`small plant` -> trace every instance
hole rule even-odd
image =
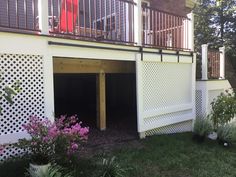
[[[124,177],[127,170],[122,168],[115,160],[115,159],[114,155],[112,158],[107,158],[109,159],[104,158],[102,159],[101,170],[99,174],[99,177]]]
[[[218,127],[217,132],[218,136],[218,140],[219,144],[220,144],[227,147],[228,145],[229,147],[232,143],[236,142],[236,127],[235,125],[231,125],[227,124],[225,125],[221,125],[223,126]]]
[[[216,99],[215,98],[211,104],[212,108],[212,110],[210,116],[210,117],[213,122],[214,127],[215,131],[218,127],[218,126],[222,126],[230,122],[234,117],[236,113],[236,96],[233,90],[226,90],[226,92],[225,93],[221,93]]]
[[[196,118],[196,119],[194,123],[194,127],[193,131],[194,135],[193,134],[193,139],[198,141],[199,142],[203,142],[206,136],[213,130],[212,125],[208,118]]]
[[[50,167],[43,172],[42,170],[40,173],[41,174],[36,173],[33,169],[29,168],[28,170],[28,174],[27,172],[26,176],[33,177],[71,177],[73,176],[69,173],[65,173],[64,171],[66,171],[61,167],[57,165],[54,165]]]

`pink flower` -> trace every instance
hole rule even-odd
[[[72,144],[71,142],[71,150],[74,150],[72,151],[77,150],[78,150],[78,144],[77,144],[73,142]]]

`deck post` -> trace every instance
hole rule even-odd
[[[203,44],[202,47],[202,80],[208,80],[208,44]]]
[[[194,51],[194,13],[192,12],[188,14],[187,15],[188,19],[190,20],[188,25],[189,25],[187,33],[188,33],[188,37],[187,41],[188,39],[188,44],[187,48],[191,50],[192,51]]]
[[[101,72],[97,74],[97,127],[102,131],[106,130],[106,92],[105,88],[106,84],[105,81],[105,75],[104,71],[101,71]]]
[[[221,47],[220,49],[219,47],[220,55],[220,79],[225,79],[225,47]]]
[[[42,34],[47,35],[49,34],[48,17],[49,15],[48,12],[48,1],[44,0],[38,0],[38,15],[39,29],[40,29]]]
[[[143,45],[142,44],[142,27],[143,29],[142,24],[142,1],[140,0],[135,0],[133,1],[137,4],[134,7],[134,28],[135,26],[134,31],[134,42],[139,46]]]

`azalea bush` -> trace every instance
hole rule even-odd
[[[62,116],[54,122],[47,119],[41,119],[35,116],[31,116],[28,124],[23,125],[24,129],[28,132],[31,137],[30,139],[21,139],[17,145],[18,147],[26,149],[32,154],[32,162],[39,165],[48,163],[56,157],[55,151],[56,152],[60,151],[62,155],[63,154],[69,156],[77,152],[82,141],[86,140],[88,135],[89,129],[88,127],[82,127],[81,124],[78,120],[77,116],[65,117],[67,116]]]
[[[55,147],[56,157],[59,158],[63,158],[63,160],[67,160],[79,151],[79,150],[81,143],[83,143],[87,141],[89,131],[89,127],[82,127],[82,122],[79,122],[77,117],[76,115],[70,117],[62,116],[55,121],[55,124],[59,131],[60,132],[56,142],[56,149]]]

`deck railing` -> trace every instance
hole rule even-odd
[[[70,35],[77,36],[83,38],[88,38],[96,40],[114,41],[128,43],[134,43],[134,5],[135,5],[132,1],[124,0],[61,0],[50,0],[50,6],[51,6],[49,15],[51,23],[50,30],[51,33],[63,35]]]
[[[32,32],[37,31],[37,34],[51,35],[64,38],[68,37],[76,39],[95,41],[102,41],[114,43],[133,44],[169,49],[186,50],[193,50],[190,39],[194,35],[190,33],[193,29],[192,22],[186,17],[180,16],[162,11],[148,6],[141,6],[141,1],[135,0],[0,0],[0,30],[4,29],[4,30],[21,32],[23,30],[26,32]]]
[[[201,78],[202,80],[215,79],[225,79],[225,47],[222,47],[217,50],[208,49],[208,44],[203,44],[202,47],[201,62],[199,62],[199,65],[201,65],[197,67],[201,72],[201,74],[199,72],[196,72],[200,74],[197,76],[200,76],[201,75]]]
[[[166,12],[144,5],[142,7],[142,16],[143,32],[142,30],[143,35],[142,40],[143,38],[143,44],[146,45],[156,46],[164,48],[183,49],[189,49],[189,38],[190,21],[191,20],[186,17],[180,16]]]
[[[208,50],[208,78],[211,79],[219,79],[220,77],[220,52],[216,50]]]
[[[33,31],[39,31],[37,19],[38,19],[38,0],[1,0],[0,3],[0,27],[8,29],[22,30]]]

